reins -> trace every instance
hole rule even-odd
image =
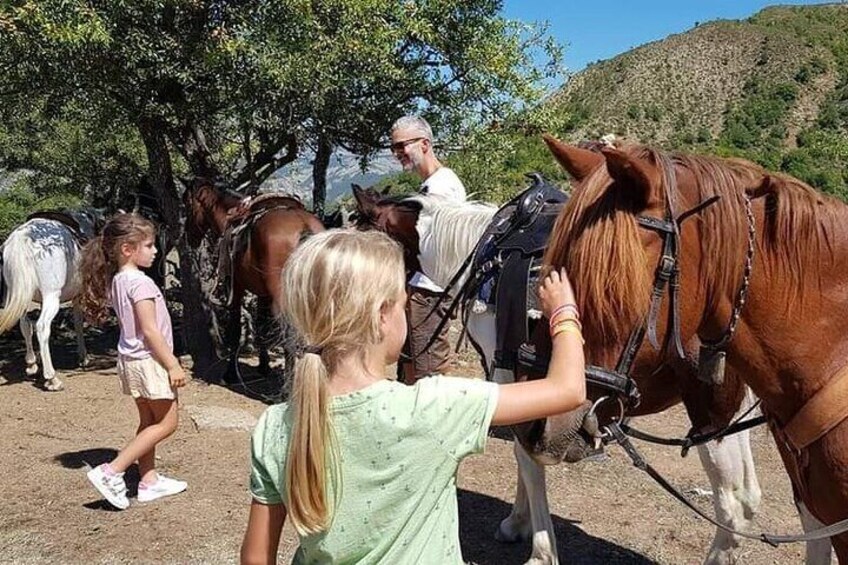
[[[681,447],[681,456],[685,457],[691,448],[716,440],[762,425],[767,421],[766,417],[761,415],[750,419],[745,419],[761,404],[758,399],[748,410],[725,427],[713,432],[692,434],[682,438],[667,438],[653,435],[637,429],[624,422],[619,423],[621,430],[630,437],[658,445],[675,446]]]
[[[605,427],[611,436],[612,440],[619,444],[626,452],[635,466],[644,471],[667,492],[701,517],[717,527],[733,535],[761,541],[775,547],[781,544],[812,541],[828,538],[848,531],[848,519],[844,519],[831,525],[825,526],[803,534],[783,535],[764,533],[755,534],[734,529],[722,523],[711,517],[691,502],[676,488],[672,485],[655,469],[645,460],[632,443],[627,434],[618,422],[613,422]]]

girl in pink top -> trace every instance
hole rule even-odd
[[[107,319],[110,304],[117,315],[120,331],[118,347],[118,373],[124,394],[132,396],[138,410],[140,422],[135,436],[113,460],[88,471],[88,479],[106,500],[118,509],[129,507],[124,472],[137,460],[141,479],[138,490],[138,502],[147,502],[186,490],[187,483],[166,477],[155,470],[155,446],[175,432],[178,424],[177,389],[185,385],[187,377],[174,354],[171,320],[161,291],[141,269],[150,267],[156,255],[154,224],[138,215],[122,213],[110,219],[99,236],[87,244],[82,253],[81,270],[83,287],[79,297],[83,311],[90,322],[100,324]]]

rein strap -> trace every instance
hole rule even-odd
[[[775,547],[785,543],[804,542],[829,538],[842,533],[848,531],[848,518],[835,523],[803,534],[791,535],[781,535],[766,533],[754,534],[737,530],[718,521],[693,504],[690,500],[671,484],[655,469],[644,459],[618,424],[614,423],[606,427],[616,442],[624,449],[636,467],[644,471],[667,492],[697,514],[715,526],[727,532],[744,538],[758,540]]]

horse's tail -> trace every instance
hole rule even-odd
[[[5,289],[5,301],[0,312],[0,333],[4,333],[14,326],[26,312],[38,288],[35,266],[36,261],[32,246],[32,242],[25,230],[16,229],[10,235],[2,247],[2,273]]]

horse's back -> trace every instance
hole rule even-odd
[[[323,224],[312,214],[302,208],[278,208],[269,211],[256,221],[252,228],[248,247],[239,259],[241,273],[234,276],[243,278],[244,288],[258,295],[275,296],[278,291],[280,273],[292,252],[305,237],[325,230]]]
[[[20,263],[32,268],[38,280],[39,291],[33,300],[40,303],[42,293],[60,292],[62,301],[70,300],[76,295],[78,288],[77,268],[80,252],[80,246],[69,227],[58,221],[44,218],[36,218],[28,221],[14,231],[20,232],[21,244],[15,247],[4,245],[4,263],[10,259],[5,252],[24,253],[25,261]]]

